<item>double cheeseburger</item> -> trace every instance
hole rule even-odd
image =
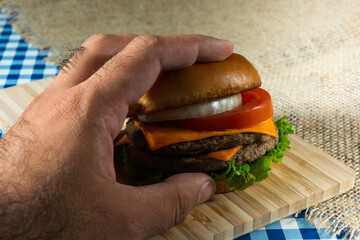
[[[289,149],[289,142],[286,135],[293,132],[292,126],[286,122],[286,116],[274,123],[272,118],[273,114],[273,107],[269,93],[260,87],[261,81],[259,74],[249,61],[239,54],[232,54],[229,58],[221,62],[197,64],[182,70],[161,72],[152,88],[140,99],[129,107],[129,119],[126,124],[125,135],[115,143],[115,163],[121,161],[130,177],[139,184],[145,184],[159,181],[173,174],[183,172],[202,172],[209,173],[217,182],[217,192],[224,192],[241,190],[270,176],[271,164],[281,162],[285,149]]]

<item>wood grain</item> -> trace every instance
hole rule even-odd
[[[291,150],[287,151],[282,164],[275,164],[269,178],[263,182],[254,184],[251,188],[241,192],[221,194],[215,195],[212,200],[195,208],[191,212],[183,223],[152,239],[232,239],[252,231],[311,206],[345,192],[353,187],[355,175],[353,170],[295,135],[290,136]],[[53,78],[50,78],[6,89],[0,91],[0,128],[5,130],[13,124],[32,100],[46,88],[51,82]]]
[[[5,131],[14,124],[19,117],[25,109],[32,101],[36,97],[51,83],[54,77],[50,77],[52,78],[48,78],[36,81],[30,82],[30,83],[12,87],[0,90],[0,129]]]
[[[201,205],[193,210],[183,223],[154,238],[165,239],[232,239],[240,236],[323,201],[345,192],[353,187],[355,174],[352,169],[306,142],[295,134],[290,137],[292,150],[287,151],[282,163],[274,165],[269,178],[260,183],[255,183],[252,187],[241,192],[221,194],[215,195],[211,201]]]

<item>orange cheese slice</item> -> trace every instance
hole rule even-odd
[[[212,158],[225,161],[229,161],[237,152],[239,150],[244,146],[240,145],[229,149],[226,149],[209,153],[207,154],[198,155],[195,157],[199,158],[203,158],[201,159],[208,158]]]
[[[151,123],[144,123],[134,119],[135,124],[141,129],[151,150],[155,150],[165,146],[181,142],[193,141],[206,138],[217,136],[231,135],[236,134],[249,132],[266,134],[272,136],[277,137],[275,126],[271,117],[263,122],[259,124],[251,126],[241,129],[229,129],[221,131],[198,131],[170,126],[164,126],[159,124]]]
[[[125,135],[118,140],[115,144],[114,146],[116,147],[124,144],[133,143],[131,139],[125,134]]]

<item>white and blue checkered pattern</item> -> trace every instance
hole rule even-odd
[[[18,33],[13,30],[7,18],[0,12],[0,89],[12,86],[23,84],[32,81],[56,75],[58,72],[57,66],[53,64],[44,62],[43,59],[46,56],[40,52],[38,48],[33,47],[24,41]]]
[[[0,89],[29,82],[35,80],[53,76],[59,72],[57,68],[54,64],[43,62],[44,55],[36,48],[31,46],[22,39],[19,34],[13,31],[9,22],[0,10]],[[289,240],[316,239],[342,239],[342,235],[333,237],[330,233],[325,233],[326,225],[322,226],[319,230],[316,227],[318,223],[309,224],[304,217],[304,211],[296,218],[291,216],[271,224],[236,239],[239,240],[280,240],[285,239]],[[2,135],[0,128],[0,139]]]
[[[329,223],[322,224],[320,229],[316,229],[320,225],[319,221],[315,220],[311,225],[309,222],[304,216],[306,211],[304,211],[299,214],[297,218],[290,216],[281,220],[268,225],[236,239],[237,240],[273,240],[298,240],[307,239],[316,240],[320,239],[323,240],[338,239],[342,239],[344,234],[342,234],[335,236],[329,231],[328,232],[324,231],[329,227]]]

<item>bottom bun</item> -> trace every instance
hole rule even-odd
[[[232,192],[233,191],[229,189],[231,188],[226,184],[225,185],[224,180],[217,180],[215,181],[216,187],[216,189],[215,194],[222,193]]]

